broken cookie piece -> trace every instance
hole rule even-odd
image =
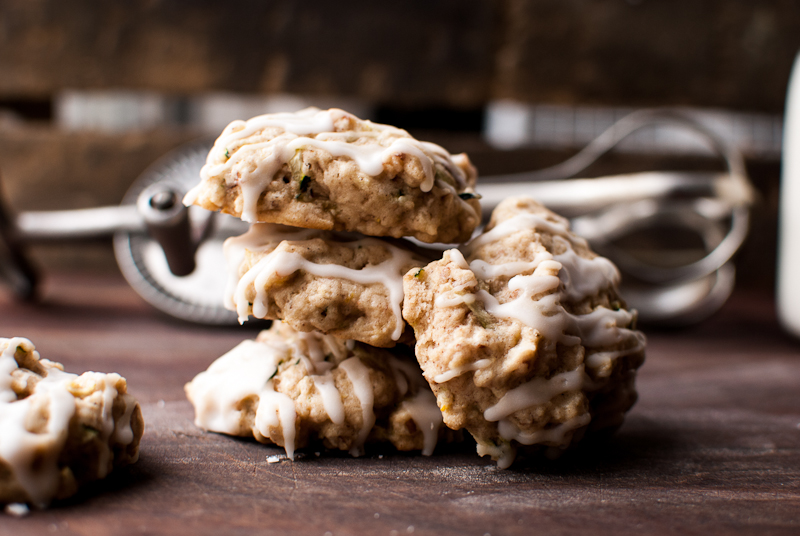
[[[107,477],[113,468],[132,463],[138,459],[139,445],[144,426],[139,404],[127,391],[126,380],[117,374],[87,372],[79,376],[65,372],[62,365],[40,358],[32,343],[24,338],[0,339],[0,503],[29,503],[37,507],[45,507],[54,499],[62,499],[74,494],[82,484]]]

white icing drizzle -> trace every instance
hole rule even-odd
[[[482,359],[471,363],[453,368],[443,373],[434,376],[433,381],[437,383],[444,383],[453,379],[467,372],[472,371],[479,370],[489,366],[493,362],[489,359]]]
[[[453,262],[458,266],[463,269],[469,269],[469,265],[464,257],[463,253],[457,249],[448,250],[449,256],[452,262]]]
[[[487,421],[494,422],[502,420],[517,411],[525,408],[546,403],[555,397],[565,392],[581,390],[584,384],[585,373],[584,366],[580,365],[576,369],[556,375],[548,379],[540,378],[535,378],[509,391],[494,405],[484,411],[484,417]]]
[[[588,368],[593,371],[594,375],[599,378],[606,378],[611,371],[611,366],[616,359],[642,351],[646,345],[646,339],[643,333],[636,331],[637,344],[633,347],[628,349],[611,351],[604,351],[588,354],[585,359],[585,363]]]
[[[476,298],[474,294],[463,292],[460,293],[454,290],[441,294],[435,298],[434,305],[437,307],[451,307],[462,304],[470,305],[475,302]]]
[[[70,391],[71,386],[91,381],[101,393],[102,405],[101,411],[102,429],[98,431],[103,444],[108,445],[110,439],[123,446],[130,444],[135,437],[131,428],[131,416],[136,406],[132,398],[127,394],[125,413],[115,425],[112,412],[114,400],[119,396],[115,385],[122,378],[117,374],[105,374],[88,372],[81,376],[64,372],[55,367],[45,367],[47,375],[39,380],[31,393],[24,399],[18,400],[12,388],[12,373],[19,368],[14,356],[18,347],[31,354],[38,362],[39,356],[30,340],[22,338],[0,339],[0,347],[4,348],[0,356],[0,457],[10,468],[15,478],[35,505],[45,507],[56,493],[60,476],[58,460],[68,436],[69,424],[76,411],[76,399]],[[26,427],[26,422],[43,407],[47,408],[45,429],[38,433],[31,433]],[[97,478],[103,478],[111,467],[111,448],[105,448],[100,451]]]
[[[562,265],[563,269],[558,273],[563,283],[563,294],[567,301],[578,302],[603,290],[610,287],[616,287],[620,281],[620,274],[616,266],[609,259],[599,256],[589,259],[580,256],[571,248],[569,243],[561,237],[555,235],[553,239],[556,244],[560,243],[564,249],[563,253],[554,256],[554,259]]]
[[[553,259],[552,255],[545,251],[536,254],[535,260],[529,262],[521,261],[505,263],[497,265],[493,265],[479,259],[473,261],[469,264],[469,268],[474,272],[477,277],[483,280],[498,277],[511,277],[529,271],[535,270],[538,265],[543,261]]]
[[[362,426],[356,442],[352,447],[350,451],[351,455],[356,456],[364,455],[364,445],[371,430],[375,423],[375,415],[373,409],[374,399],[374,395],[368,369],[358,357],[352,357],[339,364],[339,367],[345,371],[353,387],[353,390],[361,405],[362,415]]]
[[[136,407],[137,406],[131,403],[126,405],[123,415],[117,420],[114,432],[114,441],[119,444],[124,445],[130,445],[134,438],[134,433],[131,424],[132,415]]]
[[[386,161],[396,154],[409,154],[417,158],[423,167],[425,178],[419,188],[425,192],[431,191],[435,181],[434,163],[442,164],[462,187],[467,183],[464,172],[453,162],[449,153],[438,145],[413,139],[406,131],[389,126],[363,121],[365,131],[332,133],[336,120],[351,116],[341,110],[334,109],[322,111],[313,107],[294,114],[273,114],[258,116],[246,121],[236,121],[230,124],[216,141],[200,174],[203,182],[225,173],[229,182],[237,180],[241,188],[243,199],[242,220],[256,222],[258,199],[279,170],[295,156],[297,150],[313,147],[327,152],[334,156],[351,158],[366,175],[376,176],[382,173]],[[241,140],[265,129],[277,129],[282,131],[269,140],[242,145]],[[184,199],[185,204],[193,204],[199,193],[199,186],[191,190]],[[251,157],[259,162],[254,168],[249,161]],[[359,140],[372,140],[372,143],[354,143]],[[439,181],[441,185],[454,189],[444,181]]]
[[[206,371],[199,374],[186,386],[187,395],[195,408],[195,424],[200,428],[221,433],[240,434],[243,417],[241,401],[249,397],[258,397],[254,426],[264,437],[270,437],[270,427],[280,427],[287,455],[290,459],[294,459],[297,414],[294,401],[288,395],[275,391],[273,380],[280,364],[289,359],[300,359],[305,365],[311,379],[320,395],[326,412],[333,423],[340,424],[345,420],[344,406],[331,371],[334,365],[324,360],[329,353],[341,353],[334,341],[322,334],[294,332],[291,337],[280,339],[273,337],[258,341],[246,340],[214,362]]]
[[[289,359],[303,358],[303,352],[314,370],[309,376],[321,398],[324,409],[332,423],[339,424],[345,423],[346,415],[341,394],[336,387],[331,364],[324,360],[326,356],[340,349],[331,338],[314,332],[308,333],[295,332],[277,337],[267,331],[268,337],[245,341],[215,361],[206,371],[199,374],[186,386],[186,393],[195,408],[195,425],[206,430],[237,435],[243,432],[244,417],[241,402],[249,397],[258,397],[254,426],[264,437],[270,437],[270,428],[281,427],[288,458],[294,459],[297,414],[295,403],[286,395],[275,391],[273,379],[281,363]],[[435,399],[415,362],[389,356],[388,361],[397,386],[402,407],[406,408],[424,437],[423,454],[429,455],[435,447],[442,418]],[[345,373],[352,386],[352,391],[359,403],[362,415],[362,425],[350,451],[354,457],[364,454],[364,445],[377,420],[374,411],[374,396],[369,368],[357,357],[351,357],[338,364]]]
[[[241,401],[251,397],[258,397],[254,426],[263,436],[270,437],[270,427],[280,427],[287,455],[290,459],[294,458],[296,428],[295,424],[296,414],[294,403],[287,395],[275,391],[273,380],[280,363],[291,357],[289,345],[272,340],[261,342],[246,340],[218,359],[204,372],[197,375],[186,387],[187,396],[195,407],[195,424],[201,428],[219,433],[239,434],[244,416]]]
[[[558,294],[550,294],[535,301],[530,299],[529,286],[520,297],[529,299],[523,301],[519,298],[503,304],[483,289],[476,294],[483,302],[487,311],[498,318],[514,318],[534,328],[551,341],[558,342],[567,345],[602,346],[615,345],[626,339],[635,338],[631,330],[620,326],[630,325],[634,314],[625,310],[615,311],[601,307],[585,315],[574,315],[565,311],[559,303]]]
[[[437,443],[439,430],[443,423],[443,417],[436,403],[436,398],[430,390],[424,389],[420,389],[411,399],[407,399],[402,402],[400,407],[406,409],[423,435],[423,447],[422,454],[429,457],[433,452]]]
[[[402,360],[390,355],[388,362],[391,368],[400,397],[404,397],[411,389],[413,383],[418,387],[421,385],[421,372],[416,364],[406,360]]]
[[[289,459],[294,460],[296,429],[296,410],[294,402],[290,397],[273,389],[263,389],[259,394],[259,402],[255,417],[254,425],[263,436],[270,437],[270,428],[280,426],[286,453]],[[266,383],[272,388],[272,379]]]
[[[559,244],[563,252],[557,255],[541,252],[529,263],[514,262],[493,266],[484,261],[474,260],[469,267],[475,272],[486,276],[514,274],[513,269],[528,271],[533,267],[533,273],[528,275],[514,275],[508,282],[508,290],[519,291],[516,298],[501,304],[494,296],[481,289],[474,295],[483,302],[487,311],[498,318],[513,318],[537,330],[549,340],[569,345],[580,344],[587,346],[608,346],[639,337],[634,331],[623,327],[631,323],[634,314],[624,310],[614,311],[600,306],[586,315],[572,315],[564,309],[562,302],[579,301],[618,284],[619,272],[611,262],[602,257],[587,259],[581,257],[572,249],[572,244],[585,244],[584,240],[570,233],[566,220],[561,219],[556,223],[534,214],[520,214],[501,223],[490,231],[476,238],[464,248],[468,251],[474,251],[486,244],[525,229],[542,229],[553,234],[554,243]],[[538,299],[533,298],[543,293],[550,293]]]
[[[324,374],[335,367],[334,363],[326,360],[328,355],[332,355],[338,360],[345,358],[345,352],[339,347],[337,339],[329,335],[323,334],[316,332],[301,332],[292,330],[292,335],[288,337],[286,342],[291,345],[294,350],[294,354],[303,362],[307,372],[312,375],[319,375]]]
[[[569,442],[569,438],[567,434],[590,423],[591,417],[589,413],[584,413],[580,415],[550,428],[536,430],[529,432],[523,432],[517,429],[511,422],[504,420],[499,422],[498,430],[503,438],[509,440],[515,440],[522,444],[526,445],[539,444],[543,443],[558,446],[567,446]]]
[[[476,237],[461,249],[468,255],[485,245],[522,230],[533,229],[541,230],[564,238],[574,244],[588,244],[585,240],[569,232],[569,224],[567,220],[554,214],[549,215],[557,220],[557,222],[551,221],[542,216],[529,213],[521,213],[500,223],[492,229]]]
[[[321,277],[346,279],[364,285],[381,284],[388,290],[390,303],[395,319],[395,326],[390,337],[397,341],[402,334],[405,326],[402,314],[404,268],[414,261],[412,253],[378,239],[370,238],[338,242],[348,247],[379,245],[391,254],[389,258],[380,264],[357,269],[348,268],[334,264],[318,264],[305,259],[299,253],[275,250],[263,257],[243,275],[237,277],[247,250],[260,251],[277,241],[292,240],[304,240],[312,236],[324,236],[335,238],[335,234],[325,234],[318,231],[294,232],[283,226],[267,224],[255,224],[243,235],[229,239],[224,243],[230,277],[225,305],[238,313],[240,322],[244,322],[251,311],[256,318],[263,318],[267,312],[268,296],[265,287],[275,277],[286,277],[299,270]],[[252,307],[247,299],[246,291],[251,284],[257,292]]]
[[[186,387],[187,394],[195,408],[195,424],[204,429],[220,433],[237,434],[244,416],[239,405],[242,400],[254,396],[260,397],[264,391],[275,391],[271,379],[276,374],[279,362],[288,358],[289,345],[280,345],[273,341],[261,342],[246,340],[213,362],[206,371],[199,373]]]
[[[569,433],[589,423],[591,416],[587,412],[554,427],[526,432],[521,431],[508,419],[512,414],[522,409],[547,403],[555,397],[568,392],[597,389],[603,384],[593,382],[585,372],[585,366],[598,373],[598,381],[610,372],[612,360],[643,350],[645,339],[641,333],[627,328],[632,323],[635,313],[599,307],[587,314],[577,315],[568,312],[562,304],[570,302],[577,303],[619,283],[619,272],[613,264],[603,257],[585,258],[578,255],[573,246],[585,247],[586,241],[570,233],[567,220],[554,215],[552,221],[539,215],[523,213],[504,221],[491,230],[477,237],[461,249],[470,255],[484,246],[520,231],[531,229],[543,231],[553,235],[554,249],[561,253],[554,255],[546,251],[538,252],[533,260],[528,262],[519,261],[493,265],[479,258],[470,262],[468,267],[481,280],[510,276],[507,284],[509,291],[516,291],[515,298],[503,303],[485,290],[470,293],[461,288],[438,296],[434,304],[439,307],[449,307],[481,301],[486,311],[498,318],[515,319],[534,329],[545,338],[544,344],[583,345],[587,350],[624,344],[627,348],[623,350],[587,352],[586,362],[571,371],[560,373],[548,379],[536,378],[507,392],[492,406],[484,411],[486,421],[498,422],[498,431],[504,439],[528,445],[538,443],[564,445],[569,440]],[[507,467],[515,456],[513,447],[509,445],[496,447],[479,444],[479,448],[499,459],[498,466]],[[437,376],[435,382],[447,381],[466,371],[481,367],[477,363],[465,365]],[[464,256],[452,249],[449,257],[458,267],[467,268]]]
[[[516,448],[509,442],[505,442],[499,445],[494,445],[478,442],[477,447],[477,452],[479,456],[486,456],[488,455],[497,460],[497,467],[500,469],[506,469],[512,464],[516,456]]]
[[[294,241],[306,240],[314,236],[319,235],[319,231],[308,229],[303,229],[275,224],[253,224],[247,232],[239,236],[226,239],[223,245],[223,251],[226,261],[228,277],[224,299],[224,304],[227,309],[235,311],[237,307],[234,302],[234,298],[239,281],[239,270],[245,259],[247,251],[258,252],[265,250],[277,241],[289,240]]]
[[[342,400],[341,395],[335,385],[334,379],[331,373],[328,372],[324,375],[314,375],[312,379],[315,386],[319,392],[322,398],[324,408],[333,423],[338,425],[343,423],[345,419],[345,412]]]

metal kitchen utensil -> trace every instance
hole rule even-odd
[[[639,110],[620,120],[573,157],[562,163],[544,170],[484,178],[478,189],[482,196],[482,206],[486,215],[506,196],[525,194],[532,196],[555,211],[571,218],[573,230],[588,240],[596,251],[612,259],[623,272],[622,293],[631,306],[639,310],[641,321],[653,323],[683,324],[696,322],[714,312],[726,301],[733,289],[735,269],[731,260],[748,234],[750,206],[756,196],[747,176],[743,157],[738,150],[694,118],[689,111],[672,109]],[[590,179],[571,179],[636,131],[655,125],[670,125],[698,134],[725,163],[726,171],[717,173],[675,172],[648,172]],[[643,261],[617,245],[619,239],[635,231],[656,231],[665,227],[693,232],[703,242],[703,254],[691,262],[667,266]]]
[[[733,289],[734,269],[730,260],[746,236],[752,193],[740,154],[686,114],[678,111],[639,111],[621,120],[571,159],[547,170],[485,179],[479,188],[486,213],[508,195],[528,194],[569,217],[576,232],[586,237],[594,248],[618,263],[624,275],[624,294],[644,321],[678,323],[694,321],[718,309]],[[212,141],[206,140],[177,149],[157,161],[136,180],[118,207],[48,212],[24,212],[14,216],[0,207],[0,276],[20,299],[31,299],[35,294],[37,279],[23,252],[26,245],[34,242],[93,238],[113,235],[116,258],[127,281],[149,303],[172,316],[203,324],[235,324],[237,315],[221,307],[226,280],[222,244],[225,238],[243,233],[248,225],[235,218],[182,205],[181,198],[197,181]],[[727,173],[705,174],[654,172],[589,179],[570,179],[635,131],[655,123],[670,123],[700,133],[727,164]],[[665,225],[683,228],[701,236],[706,254],[700,259],[680,266],[660,266],[644,262],[616,244],[621,236],[643,229],[655,229]]]
[[[25,212],[13,215],[0,205],[0,276],[19,299],[34,298],[38,277],[23,253],[27,244],[58,241],[76,241],[113,236],[115,254],[122,273],[131,286],[150,304],[174,317],[203,324],[234,324],[237,316],[222,306],[225,278],[222,244],[225,238],[246,232],[247,224],[224,214],[212,213],[198,207],[185,207],[181,201],[186,191],[198,182],[200,169],[212,144],[212,140],[201,140],[172,151],[147,168],[126,193],[120,206],[61,211]]]

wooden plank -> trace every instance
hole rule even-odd
[[[151,2],[143,0],[121,3],[87,0],[65,3],[58,0],[4,0],[0,5],[4,32],[0,33],[0,95],[32,94],[49,95],[62,88],[135,88],[187,93],[219,89],[250,92],[292,92],[302,94],[358,95],[374,101],[443,101],[458,105],[486,101],[492,65],[493,11],[491,3],[481,0],[426,2],[353,0],[346,5],[317,0],[299,3],[286,0],[267,2],[247,0],[184,2]]]
[[[29,210],[61,210],[118,205],[129,187],[144,170],[174,147],[197,138],[196,132],[172,130],[144,131],[115,134],[96,132],[66,132],[43,126],[18,126],[10,128],[0,128],[0,189],[6,207],[13,213]],[[70,243],[34,246],[28,248],[36,264],[41,267],[75,269],[90,266],[96,271],[117,271],[109,241],[77,245]]]
[[[578,0],[507,0],[503,14],[504,42],[499,48],[492,95],[541,102],[619,104],[631,106],[682,105],[724,107],[780,112],[783,108],[790,69],[800,46],[800,6],[795,2],[780,0],[752,2],[717,0],[698,2],[691,0],[658,1]]]
[[[283,92],[361,97],[372,102],[425,106],[438,104],[456,107],[478,106],[495,97],[552,103],[588,103],[637,106],[685,104],[781,112],[789,71],[800,44],[800,6],[790,0],[762,0],[758,2],[677,0],[669,2],[602,0],[467,0],[369,2],[277,1],[230,0],[223,6],[211,0],[195,2],[104,2],[97,0],[2,0],[0,12],[0,97],[50,96],[62,88],[131,88],[183,93],[218,90],[249,92]]]
[[[91,207],[118,204],[131,184],[146,168],[173,148],[199,137],[196,132],[173,130],[136,131],[119,134],[86,131],[68,132],[49,127],[21,126],[17,128],[0,128],[0,162],[5,196],[14,210],[52,210]]]
[[[638,380],[640,398],[621,431],[607,442],[593,444],[559,461],[531,460],[511,470],[498,471],[469,447],[450,449],[428,458],[372,449],[364,458],[310,453],[296,462],[267,463],[266,458],[281,450],[197,430],[192,423],[192,413],[181,386],[220,354],[254,333],[246,328],[208,329],[173,321],[148,308],[119,279],[57,275],[50,279],[40,305],[21,305],[0,301],[0,322],[4,333],[31,337],[43,356],[65,362],[68,370],[115,370],[128,377],[130,389],[143,403],[146,426],[140,462],[72,500],[21,519],[2,517],[0,534],[17,536],[50,532],[72,534],[269,534],[500,535],[585,533],[600,534],[797,534],[800,524],[800,344],[777,329],[771,300],[760,294],[738,294],[716,318],[691,330],[649,333],[648,356]]]

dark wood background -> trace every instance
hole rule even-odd
[[[308,2],[245,0],[218,1],[138,0],[120,3],[95,0],[0,0],[0,167],[7,203],[17,210],[50,210],[118,204],[126,189],[149,164],[175,146],[208,133],[174,126],[134,132],[62,131],[52,121],[54,101],[60,91],[104,89],[154,91],[179,98],[219,90],[246,95],[287,93],[357,98],[379,107],[402,124],[411,114],[478,121],[465,132],[448,131],[448,121],[436,130],[416,131],[412,122],[411,132],[456,151],[468,150],[484,175],[540,168],[567,158],[570,152],[539,149],[498,151],[483,143],[477,130],[484,105],[495,99],[508,98],[524,102],[637,107],[686,105],[781,114],[792,61],[800,46],[800,5],[791,0],[485,0]],[[773,284],[779,163],[774,157],[753,157],[749,168],[762,197],[755,213],[754,239],[740,258],[740,285],[769,289]],[[115,264],[107,245],[93,248],[56,247],[32,248],[39,263],[49,266],[113,271]],[[661,156],[627,162],[627,169],[663,169]],[[596,171],[614,173],[626,166],[614,160]]]
[[[389,1],[349,0],[345,2],[230,0],[223,4],[213,0],[132,1],[114,4],[97,0],[3,0],[0,4],[0,96],[50,95],[60,88],[134,88],[187,93],[219,89],[258,93],[275,92],[350,95],[385,103],[415,105],[479,106],[496,97],[538,102],[618,104],[637,106],[681,104],[781,112],[791,63],[800,46],[800,9],[793,0],[487,0]]]
[[[508,98],[524,102],[636,107],[686,105],[781,114],[791,63],[800,46],[800,5],[792,0],[533,0],[349,1],[344,2],[233,0],[229,1],[137,0],[122,3],[97,0],[0,0],[0,169],[6,201],[15,210],[50,210],[117,204],[136,177],[157,158],[178,145],[208,133],[174,125],[131,132],[63,131],[53,121],[54,102],[60,91],[102,89],[152,91],[181,98],[217,90],[231,91],[244,96],[288,93],[356,98],[378,107],[383,116],[454,152],[468,151],[483,175],[535,169],[564,160],[571,152],[546,149],[496,150],[482,141],[479,131],[483,107],[493,99]],[[755,209],[753,236],[739,260],[739,285],[767,290],[773,283],[780,162],[773,157],[753,156],[747,163],[761,197]],[[117,270],[108,244],[77,248],[69,245],[30,248],[40,265],[72,269]],[[600,173],[651,169],[709,167],[715,163],[643,154],[641,158],[614,158],[593,171]],[[411,117],[445,118],[432,130],[430,124],[418,128]]]

